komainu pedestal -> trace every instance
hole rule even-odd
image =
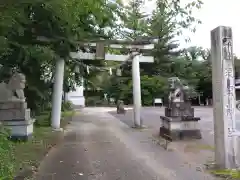
[[[5,82],[0,83],[0,121],[4,126],[10,130],[10,139],[27,140],[32,135],[33,131],[33,126],[34,120],[31,118],[30,113],[30,109],[27,108],[27,103],[25,102],[25,98],[23,89],[25,88],[25,77],[24,75],[19,73],[15,73],[10,79],[8,84],[4,83]]]
[[[174,78],[170,79],[171,84],[170,89],[171,89],[169,97],[169,101],[168,105],[165,109],[165,116],[160,116],[161,122],[160,132],[160,136],[170,141],[174,140],[185,139],[183,138],[197,139],[201,139],[201,133],[199,123],[200,118],[198,117],[194,117],[194,108],[191,107],[191,104],[189,100],[186,87],[183,86],[178,78]]]

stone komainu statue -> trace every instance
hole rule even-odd
[[[25,75],[24,75],[20,73],[14,73],[7,84],[5,82],[1,82],[0,85],[0,102],[13,101],[25,101],[24,91],[26,80]]]
[[[117,103],[117,114],[125,114],[126,110],[124,108],[124,102],[122,100],[118,100]]]
[[[188,86],[184,86],[180,79],[176,77],[172,77],[168,79],[170,88],[169,99],[169,103],[176,102],[185,102],[189,101],[190,96],[189,93],[189,88]]]

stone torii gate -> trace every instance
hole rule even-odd
[[[151,56],[141,56],[143,51],[144,52],[154,49],[154,40],[144,40],[136,42],[122,41],[101,41],[97,43],[96,42],[90,43],[80,43],[84,46],[96,47],[96,53],[70,52],[70,56],[75,59],[89,60],[93,60],[122,61],[127,61],[132,60],[132,78],[133,86],[134,116],[134,127],[142,127],[142,121],[140,116],[141,106],[141,95],[140,74],[140,70],[139,63],[142,62],[150,63],[154,62],[154,58]],[[64,59],[59,59],[56,63],[55,80],[54,84],[53,97],[53,103],[51,121],[52,128],[57,130],[61,130],[60,127],[61,112],[62,96],[63,91],[62,90],[63,84],[64,70],[64,66],[65,62]],[[105,53],[105,47],[109,47],[113,49],[126,49],[131,50],[131,53],[127,55],[117,55],[113,54]]]

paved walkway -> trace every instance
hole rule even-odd
[[[153,144],[151,140],[143,136],[142,132],[137,132],[128,127],[110,115],[101,108],[86,108],[76,115],[73,121],[66,130],[64,142],[51,150],[49,154],[41,164],[39,171],[36,178],[38,180],[205,180],[215,179],[202,172],[198,171],[187,166],[180,165],[177,158],[172,154]]]

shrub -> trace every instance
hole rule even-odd
[[[13,143],[8,139],[9,135],[9,131],[5,129],[1,124],[0,127],[0,180],[4,180],[13,179],[14,177],[14,166],[13,161],[14,163],[13,147]]]
[[[67,102],[63,102],[62,105],[62,111],[69,111],[73,110],[73,104],[69,101],[65,101]]]
[[[51,110],[47,110],[49,111],[44,111],[39,114],[36,118],[35,125],[38,126],[42,126],[46,127],[51,126]],[[67,101],[68,102],[63,102],[62,105],[62,111],[64,112],[68,111],[72,111],[73,110],[73,106],[71,102]]]
[[[86,105],[89,106],[105,106],[109,104],[108,101],[101,99],[101,97],[97,96],[89,96],[91,97],[87,97],[86,100]]]
[[[41,115],[38,115],[34,124],[34,125],[38,126],[42,126],[47,127],[51,125],[51,111],[45,111],[41,113],[39,114]]]
[[[96,106],[96,102],[100,100],[101,99],[97,96],[93,96],[91,97],[87,97],[86,100],[86,105],[89,106]]]

